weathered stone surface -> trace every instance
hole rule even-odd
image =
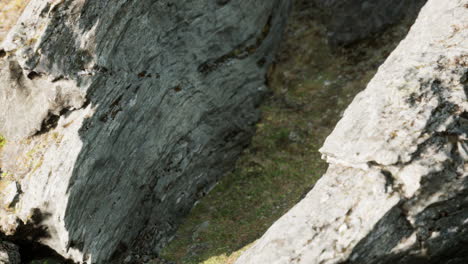
[[[351,263],[358,264],[423,263],[427,264],[446,263],[468,263],[468,175],[467,171],[468,151],[468,0],[443,1],[439,0],[429,0],[409,34],[381,67],[364,92],[360,93],[349,107],[333,132],[326,141],[321,151],[330,164],[328,171],[305,198],[271,227],[263,237],[238,260],[236,264],[255,264],[259,263],[282,264],[290,263],[313,264]]]
[[[324,19],[329,31],[329,43],[335,46],[340,45],[346,45],[358,40],[368,37],[372,34],[380,31],[391,25],[396,23],[407,17],[415,17],[421,8],[427,0],[335,0],[314,0],[314,3],[325,12]]]
[[[11,243],[3,241],[0,241],[0,264],[21,264],[21,259],[19,254],[19,250],[17,246]]]
[[[259,116],[257,107],[265,93],[265,75],[282,32],[290,4],[288,0],[252,0],[230,1],[194,0],[185,1],[165,0],[104,0],[100,1],[84,0],[32,0],[0,49],[0,133],[9,139],[1,154],[2,181],[9,187],[8,196],[2,197],[3,206],[0,210],[0,229],[10,235],[23,225],[48,232],[37,239],[64,256],[80,262],[107,263],[121,261],[130,250],[141,255],[149,255],[158,251],[172,235],[182,216],[188,212],[196,199],[204,195],[224,173],[232,168],[237,156],[250,139]],[[16,195],[10,193],[15,188]]]

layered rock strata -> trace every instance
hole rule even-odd
[[[0,133],[8,141],[1,151],[0,208],[0,229],[8,235],[14,235],[18,229],[25,226],[44,235],[34,238],[39,242],[49,246],[63,256],[78,262],[97,263],[117,262],[130,252],[140,255],[156,253],[170,239],[182,217],[188,212],[196,200],[204,195],[224,173],[232,169],[237,156],[249,142],[259,115],[258,106],[266,92],[265,76],[284,27],[290,4],[289,0],[243,0],[239,1],[111,0],[32,0],[17,23],[0,47]]]

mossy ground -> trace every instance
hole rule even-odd
[[[307,0],[295,1],[295,6],[278,59],[276,66],[269,77],[272,94],[262,107],[263,119],[257,126],[257,133],[251,145],[241,157],[234,172],[225,176],[212,192],[200,201],[180,228],[174,239],[162,253],[162,257],[178,264],[231,264],[282,215],[298,202],[311,188],[326,170],[326,163],[320,159],[319,149],[326,137],[330,133],[346,107],[358,92],[363,90],[380,65],[407,32],[409,22],[403,23],[388,30],[383,34],[344,49],[331,50],[327,44],[325,29],[319,24],[319,12],[309,4]]]

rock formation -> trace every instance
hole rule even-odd
[[[0,264],[19,264],[21,263],[21,259],[19,254],[19,250],[17,246],[11,243],[3,241],[0,240]]]
[[[429,0],[408,35],[382,66],[365,91],[357,96],[321,149],[324,157],[330,164],[328,171],[305,198],[271,227],[263,237],[237,260],[236,264],[292,264],[388,264],[392,263],[459,264],[468,262],[468,155],[468,0]]]
[[[74,261],[92,263],[117,263],[130,252],[140,255],[156,253],[170,238],[182,217],[188,212],[196,200],[207,192],[226,171],[230,170],[243,147],[248,144],[259,116],[257,108],[265,93],[265,75],[282,32],[290,4],[289,0],[199,0],[193,1],[159,0],[99,0],[32,0],[15,26],[0,47],[0,134],[8,140],[1,151],[0,208],[0,228],[3,233],[14,236],[19,227],[36,233],[35,239]]]
[[[420,9],[427,0],[369,0],[365,1],[361,0],[313,0],[314,3],[325,12],[324,17],[324,21],[328,29],[329,41],[333,46],[342,45],[346,45],[358,40],[365,38],[384,29],[389,26],[401,21],[404,17],[415,17]]]

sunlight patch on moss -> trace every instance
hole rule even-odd
[[[253,243],[252,243],[239,250],[228,255],[226,254],[222,254],[218,256],[215,256],[211,257],[205,261],[204,261],[200,264],[234,264],[236,260],[240,257],[242,253],[246,251],[247,249],[251,247]]]

